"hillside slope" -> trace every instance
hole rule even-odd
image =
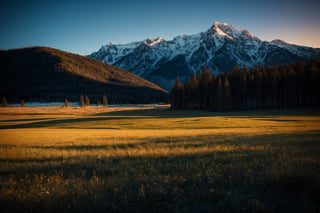
[[[93,100],[100,99],[104,93],[108,96],[109,102],[114,103],[150,103],[164,101],[167,95],[167,92],[154,84],[125,70],[99,62],[99,61],[82,56],[47,47],[31,47],[4,51],[0,51],[0,96],[4,96],[10,101],[18,101],[21,99],[28,101],[62,101],[67,98],[76,102],[81,94],[87,95]]]

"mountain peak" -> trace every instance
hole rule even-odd
[[[212,29],[216,30],[218,29],[226,34],[234,39],[239,37],[242,31],[238,29],[238,28],[233,25],[225,23],[218,22],[214,22],[214,23],[211,28]]]
[[[156,38],[150,38],[139,42],[134,45],[116,45],[117,48],[108,47],[89,56],[94,58],[128,70],[153,82],[167,89],[171,89],[176,79],[184,80],[194,73],[198,72],[204,67],[215,73],[226,72],[230,71],[236,66],[244,66],[251,67],[257,64],[266,64],[270,66],[292,63],[298,58],[302,59],[311,57],[320,58],[320,50],[309,48],[302,48],[296,45],[285,45],[284,42],[276,41],[270,42],[262,41],[245,29],[240,29],[233,25],[220,22],[214,22],[212,26],[206,31],[191,35],[179,35],[168,41],[164,40],[160,37]],[[148,48],[141,48],[141,44]]]
[[[248,30],[244,29],[238,29],[235,25],[224,23],[219,22],[215,21],[211,28],[212,29],[217,33],[215,34],[222,35],[224,34],[228,35],[229,38],[236,39],[240,37],[242,38],[244,37],[252,39],[259,39],[259,38],[249,32]]]
[[[216,27],[228,25],[230,24],[219,22],[220,21],[215,21],[213,25],[212,26],[212,27]]]
[[[233,36],[228,34],[229,33],[224,32],[223,28],[222,30],[223,26],[225,26],[228,24],[217,22],[215,22],[212,26],[210,30],[212,30],[214,34],[220,36],[230,38],[228,39],[234,40]]]
[[[154,39],[153,38],[149,38],[144,41],[144,44],[148,46],[152,46],[161,42],[165,40],[161,37],[158,37]]]
[[[211,29],[216,29],[218,28],[222,30],[226,30],[231,32],[232,31],[241,31],[233,25],[226,23],[224,23],[216,21],[211,27]]]

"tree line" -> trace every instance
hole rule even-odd
[[[186,83],[182,83],[178,78],[170,94],[171,109],[206,109],[216,111],[245,110],[253,109],[276,108],[305,107],[320,107],[320,61],[316,59],[311,59],[305,63],[299,61],[293,64],[272,67],[256,65],[249,69],[248,67],[236,67],[229,73],[222,73],[218,75],[213,75],[206,67],[198,74],[194,74]]]

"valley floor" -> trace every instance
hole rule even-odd
[[[0,207],[3,212],[175,212],[320,212],[320,113],[319,109],[266,110],[241,112],[219,113],[204,111],[170,110],[168,106],[120,107],[89,107],[85,108],[73,107],[66,108],[56,107],[12,107],[0,108]]]

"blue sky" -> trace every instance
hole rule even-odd
[[[127,43],[145,39],[149,37],[156,37],[160,36],[167,40],[181,34],[193,34],[207,30],[215,21],[232,24],[241,29],[246,29],[263,40],[272,40],[278,38],[290,43],[320,48],[320,0],[312,0],[230,0],[217,1],[211,0],[176,1],[172,0],[109,0],[105,1],[65,0],[31,0],[27,1],[11,0],[6,0],[0,4],[0,49],[6,49],[33,46],[48,46],[83,55],[89,54],[98,50],[101,46],[110,42],[117,43]]]

